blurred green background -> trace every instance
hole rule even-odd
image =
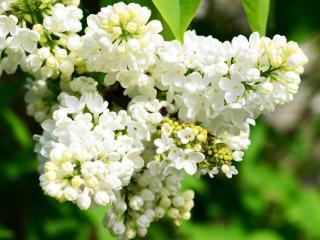
[[[299,93],[294,102],[277,110],[274,114],[260,118],[251,134],[252,144],[247,152],[244,161],[238,164],[239,174],[230,180],[223,177],[212,179],[187,178],[184,183],[184,188],[191,188],[196,191],[195,206],[192,212],[192,220],[184,223],[177,229],[171,222],[164,220],[153,224],[146,239],[159,240],[173,239],[200,240],[219,240],[230,239],[243,240],[320,239],[320,67],[320,21],[318,15],[320,4],[318,0],[274,0],[271,5],[269,22],[267,35],[281,34],[286,35],[288,39],[298,41],[309,58]],[[0,239],[57,240],[104,240],[113,239],[102,226],[101,220],[105,212],[104,208],[81,212],[75,205],[68,203],[61,203],[44,195],[38,183],[37,160],[33,148],[32,134],[41,133],[40,127],[25,112],[25,104],[23,98],[25,90],[25,76],[19,73],[15,76],[1,76],[0,84]],[[230,40],[234,36],[240,34],[249,35],[250,31],[239,0],[202,0],[198,13],[191,26],[198,34],[211,35],[221,40]],[[87,12],[96,12],[99,8],[98,1],[81,1]],[[102,6],[116,1],[103,0]],[[151,1],[142,0],[149,5]]]

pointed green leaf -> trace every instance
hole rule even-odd
[[[164,19],[168,24],[173,33],[178,40],[182,42],[184,33],[188,27],[191,21],[195,15],[200,3],[200,0],[152,0],[155,5]]]
[[[246,14],[250,27],[252,31],[256,31],[260,33],[260,35],[265,35],[266,33],[267,24],[268,20],[269,12],[270,0],[242,0],[242,4]]]
[[[0,120],[4,122],[9,128],[12,133],[12,135],[22,147],[28,148],[28,147],[32,146],[32,136],[24,121],[13,111],[9,108],[3,108],[1,112],[0,113]]]

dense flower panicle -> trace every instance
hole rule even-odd
[[[1,62],[1,73],[3,69],[8,74],[14,73],[20,64],[22,70],[31,74],[38,79],[55,78],[59,77],[70,80],[72,75],[75,71],[80,74],[84,73],[82,61],[74,51],[77,46],[79,36],[74,34],[82,29],[80,21],[82,17],[82,10],[74,6],[65,6],[61,4],[52,5],[52,9],[44,14],[44,19],[43,26],[40,24],[34,24],[32,30],[21,26],[24,20],[20,23],[16,17],[12,15],[8,16],[0,15],[0,51],[4,52]]]
[[[8,16],[0,15],[0,50],[1,54],[0,71],[0,76],[3,71],[7,74],[11,74],[15,73],[19,65],[24,66],[26,62],[27,56],[37,50],[37,42],[41,39],[38,33],[34,31],[24,27],[20,27],[18,24],[18,19],[13,15]]]
[[[70,5],[65,6],[60,3],[54,5],[44,14],[43,25],[39,24],[34,25],[34,29],[40,34],[41,38],[40,42],[41,48],[28,59],[28,71],[37,78],[56,78],[60,77],[62,80],[67,81],[71,80],[73,73],[82,74],[85,72],[85,67],[82,60],[75,51],[80,46],[80,36],[76,33],[82,30],[82,25],[80,21],[83,16],[82,10],[76,6],[79,4],[76,2],[70,2]]]
[[[176,171],[163,176],[162,172],[165,168],[166,164],[158,165],[157,171],[153,171],[154,166],[150,163],[145,170],[135,175],[131,183],[124,189],[119,197],[119,201],[113,205],[113,207],[105,214],[104,224],[111,232],[114,235],[121,239],[131,239],[137,237],[135,236],[143,237],[147,234],[147,230],[152,222],[160,219],[166,216],[173,219],[176,225],[180,225],[181,221],[188,220],[191,216],[190,211],[194,204],[193,200],[194,196],[194,192],[191,190],[187,190],[181,193],[179,190],[181,186],[182,176],[181,172]]]
[[[108,103],[88,84],[87,92],[78,85],[82,82],[90,83],[91,79],[82,79],[74,79],[71,85],[74,90],[81,91],[81,97],[73,96],[63,92],[59,95],[60,108],[53,112],[53,119],[46,120],[41,124],[44,131],[43,135],[37,137],[38,143],[37,150],[41,158],[43,158],[42,174],[40,178],[41,185],[46,193],[62,201],[66,200],[75,202],[79,207],[84,209],[89,208],[92,204],[105,205],[114,201],[116,196],[115,192],[119,191],[123,186],[129,184],[132,174],[140,169],[144,166],[144,160],[139,156],[143,149],[141,141],[145,140],[144,137],[138,134],[139,129],[131,127],[136,124],[124,110],[117,113],[108,110]]]
[[[86,34],[83,38],[83,48],[80,49],[80,54],[86,59],[89,71],[112,72],[120,72],[129,70],[141,72],[147,69],[151,65],[155,63],[155,52],[157,47],[163,42],[163,38],[158,34],[162,29],[161,22],[154,20],[148,23],[151,11],[147,8],[134,3],[126,4],[122,3],[118,3],[104,8],[96,15],[90,15],[87,20],[88,24]]]
[[[243,36],[236,37],[230,42],[221,42],[211,37],[198,36],[193,32],[185,32],[184,44],[182,45],[177,41],[166,42],[158,51],[159,57],[159,63],[151,70],[151,74],[156,81],[156,85],[159,90],[167,92],[166,97],[170,112],[178,112],[179,119],[196,122],[200,122],[216,134],[233,131],[235,127],[241,130],[247,128],[247,123],[252,122],[251,118],[256,118],[263,112],[273,111],[276,105],[283,104],[292,100],[293,94],[297,91],[300,80],[299,74],[303,73],[303,66],[308,60],[296,43],[287,42],[285,38],[277,35],[272,39],[265,37],[260,38],[258,33],[253,33],[248,40]]]
[[[159,33],[162,29],[161,22],[154,20],[148,22],[151,14],[150,10],[135,3],[131,3],[127,5],[123,3],[119,3],[104,8],[96,15],[90,15],[87,20],[88,26],[86,33],[82,38],[81,46],[78,50],[79,55],[85,60],[88,71],[102,72],[107,73],[105,84],[110,85],[117,81],[126,89],[125,94],[133,97],[141,94],[150,97],[155,97],[154,82],[153,78],[146,74],[148,67],[156,63],[156,54],[157,48],[163,44],[163,38]]]
[[[78,8],[75,6],[64,6],[63,4],[57,3],[59,4],[54,5],[51,11],[52,11],[52,16],[45,16],[43,24],[44,28],[51,32],[60,33],[67,32],[71,32],[75,33],[81,31],[82,27],[82,25],[80,21],[83,17],[82,10]]]
[[[118,239],[131,239],[137,236],[144,237],[151,223],[166,216],[173,219],[176,225],[190,218],[194,195],[191,190],[180,192],[181,183],[185,174],[199,176],[207,174],[212,177],[221,172],[228,178],[238,174],[235,162],[241,161],[250,143],[250,129],[261,114],[271,112],[279,105],[290,102],[298,91],[301,75],[308,60],[296,42],[289,41],[283,36],[276,35],[272,38],[260,37],[258,33],[252,33],[249,38],[239,35],[230,41],[222,42],[212,37],[199,36],[193,31],[186,31],[183,44],[178,41],[165,41],[160,34],[162,27],[160,21],[150,20],[151,11],[147,8],[134,3],[126,4],[121,2],[102,8],[99,13],[90,15],[86,20],[88,26],[82,26],[83,13],[79,6],[80,0],[6,0],[0,2],[0,73],[13,74],[19,68],[30,75],[27,81],[25,98],[28,114],[41,124],[44,133],[34,136],[37,142],[35,149],[39,157],[40,184],[45,193],[61,201],[71,201],[83,209],[111,204],[111,208],[106,214],[104,224]]]

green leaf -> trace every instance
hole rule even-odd
[[[24,121],[21,119],[19,117],[16,113],[9,108],[4,108],[0,113],[0,120],[3,120],[5,123],[9,128],[12,134],[18,143],[23,147],[27,148],[32,146],[32,136]]]
[[[260,33],[260,35],[265,35],[267,26],[269,12],[270,0],[242,0],[242,4],[246,14],[250,27],[252,31],[256,31]]]
[[[290,223],[293,224],[307,234],[306,239],[320,239],[320,231],[319,227],[320,217],[320,207],[319,203],[320,201],[320,197],[318,192],[319,191],[309,187],[303,186],[303,189],[301,186],[299,194],[295,194],[296,197],[295,200],[288,204],[288,209],[284,213],[288,218]]]
[[[244,230],[239,223],[231,221],[224,225],[217,223],[211,222],[213,223],[194,223],[190,221],[185,221],[177,230],[184,236],[180,239],[197,240],[213,240],[217,239],[222,240],[228,240],[232,239],[243,240],[247,240],[244,235]]]
[[[282,238],[281,236],[277,234],[278,233],[269,229],[264,229],[266,230],[259,230],[252,233],[248,239],[253,240],[282,240]]]
[[[7,227],[0,226],[0,239],[5,240],[14,239],[14,232],[9,229],[5,228]]]
[[[175,37],[181,42],[183,41],[183,36],[191,21],[195,15],[200,3],[200,0],[152,0],[155,5],[166,22],[167,22]]]

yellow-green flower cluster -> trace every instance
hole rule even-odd
[[[175,145],[180,148],[186,149],[188,148],[193,150],[199,153],[202,149],[203,144],[207,141],[208,135],[208,134],[207,130],[201,127],[189,122],[183,122],[176,120],[168,118],[164,118],[161,124],[161,126],[165,126],[166,128],[172,128],[172,131],[170,136],[168,137],[172,138]],[[193,138],[187,143],[183,143],[178,135],[178,132],[185,129],[190,129],[191,131],[189,136],[186,137]],[[161,129],[159,129],[158,134],[161,135]],[[167,132],[171,130],[167,129]],[[194,137],[191,136],[193,135]]]
[[[232,151],[226,147],[226,145],[222,143],[215,143],[215,140],[213,136],[208,137],[211,138],[204,147],[204,151],[203,151],[206,157],[204,161],[199,164],[200,169],[210,169],[210,170],[215,167],[219,167],[225,164],[226,165],[231,165],[233,159],[232,155]]]
[[[233,151],[228,148],[226,144],[223,143],[213,135],[207,130],[200,126],[189,122],[183,122],[173,119],[168,118],[164,118],[160,125],[156,134],[160,137],[164,132],[164,131],[168,133],[168,137],[172,139],[174,144],[179,148],[184,149],[190,149],[196,152],[202,153],[206,158],[197,165],[201,169],[211,170],[216,167],[220,167],[224,165],[232,166],[233,157]]]

